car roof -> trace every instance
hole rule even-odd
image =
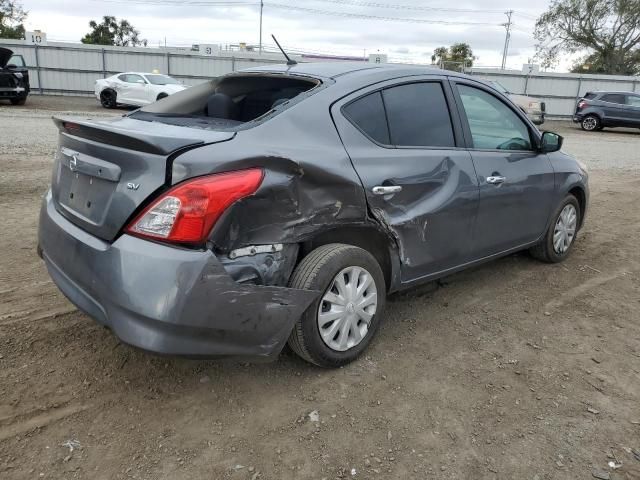
[[[624,91],[590,91],[586,93],[597,94],[620,94],[638,96],[640,95],[640,92]]]
[[[368,73],[378,75],[383,72],[387,72],[391,75],[407,75],[436,74],[463,77],[469,76],[449,71],[444,71],[440,69],[428,66],[418,65],[394,64],[379,64],[363,62],[319,62],[299,63],[294,65],[278,64],[268,65],[242,70],[244,72],[287,73],[309,76],[336,79],[343,77],[356,72],[366,75]]]

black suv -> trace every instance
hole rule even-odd
[[[573,116],[573,121],[580,124],[583,130],[590,131],[594,131],[601,130],[606,127],[636,127],[640,128],[640,94],[629,92],[587,92],[585,96],[578,101],[575,112]]]
[[[26,101],[30,88],[28,71],[25,64],[24,59],[21,55],[14,55],[13,51],[6,48],[0,47],[0,99],[9,99],[13,105],[23,105]]]

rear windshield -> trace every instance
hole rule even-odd
[[[165,123],[175,125],[219,130],[224,129],[238,129],[270,113],[284,109],[290,104],[301,99],[321,84],[319,79],[278,74],[231,74],[190,88],[172,95],[130,114],[131,118]]]
[[[589,92],[585,94],[584,99],[592,99],[596,98],[597,94],[590,92]]]

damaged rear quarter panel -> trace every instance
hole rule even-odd
[[[238,202],[228,209],[215,226],[210,238],[216,248],[225,252],[242,246],[278,243],[296,243],[308,240],[318,233],[341,226],[362,225],[367,222],[367,209],[363,187],[337,134],[329,113],[330,97],[320,92],[271,119],[256,126],[239,132],[232,141],[196,148],[177,157],[173,164],[172,184],[196,176],[219,172],[236,170],[258,166],[264,168],[265,176],[261,186],[255,194]]]

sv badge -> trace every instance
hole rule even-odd
[[[129,182],[128,184],[127,182],[127,189],[134,190],[134,191],[139,189],[140,184],[138,183]]]

